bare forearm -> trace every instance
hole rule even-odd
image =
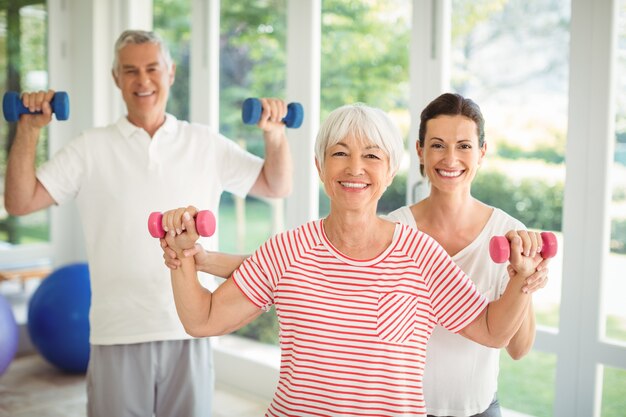
[[[223,283],[212,293],[198,283],[196,268],[193,258],[189,257],[182,259],[180,267],[171,271],[172,284],[177,311],[180,319],[187,333],[195,337],[203,337],[220,335],[229,333],[242,327],[260,315],[263,312],[246,297],[232,280],[228,280]]]
[[[486,324],[489,336],[496,346],[502,347],[508,345],[519,329],[527,315],[527,311],[531,300],[531,295],[523,293],[524,279],[517,278],[510,281],[502,297],[490,303],[487,308],[486,319]]]
[[[40,129],[21,126],[18,126],[17,132],[12,145],[7,163],[7,169],[5,181],[5,207],[8,212],[14,215],[19,215],[26,214],[28,204],[32,201],[36,189],[37,183],[35,172],[35,160],[36,150]]]
[[[198,279],[198,269],[218,275],[229,276],[235,268],[239,266],[245,257],[234,255],[229,255],[204,251],[200,244],[194,244],[199,237],[193,217],[185,208],[167,211],[163,216],[163,225],[172,230],[186,230],[180,234],[167,233],[161,244],[166,249],[165,257],[177,260],[171,269],[171,280],[177,313],[187,333],[195,337],[203,337],[219,335],[237,329],[237,325],[258,314],[259,309],[247,298],[231,280],[226,280],[213,293],[201,285]]]
[[[476,319],[462,330],[459,334],[487,347],[502,348],[508,346],[511,340],[519,329],[526,316],[526,312],[529,304],[531,295],[523,292],[524,279],[517,277],[510,280],[502,297],[497,300],[490,302],[487,306]]]
[[[181,259],[181,266],[171,271],[171,279],[174,298],[178,315],[187,333],[193,336],[198,336],[200,329],[205,328],[208,321],[212,299],[212,294],[209,290],[202,286],[198,280],[195,263],[193,257],[190,257]]]
[[[235,255],[216,252],[212,252],[204,251],[203,256],[198,256],[197,259],[198,262],[196,266],[199,271],[205,272],[218,277],[226,278],[230,277],[233,273],[249,255]]]
[[[526,311],[525,317],[518,331],[517,331],[507,347],[507,351],[511,357],[516,360],[520,359],[528,353],[531,349],[535,339],[535,317],[532,302],[530,302]]]
[[[286,197],[291,191],[292,187],[293,167],[288,142],[283,130],[279,133],[275,132],[265,132],[265,162],[263,168],[262,174],[265,178],[268,186],[268,194],[264,197]]]

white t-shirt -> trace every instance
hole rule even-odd
[[[457,334],[452,333],[438,325],[434,330],[428,345],[426,364],[424,374],[424,393],[428,414],[439,416],[467,416],[477,414],[488,408],[497,390],[500,350],[483,346]],[[492,214],[484,228],[476,239],[451,258],[470,278],[489,302],[499,298],[505,290],[509,279],[506,269],[507,263],[496,264],[489,257],[489,241],[493,235],[502,235],[511,230],[525,229],[523,224],[499,209],[494,208]],[[417,228],[415,220],[409,207],[405,206],[391,213],[387,217],[392,220]]]
[[[275,304],[280,330],[281,364],[278,386],[266,416],[337,416],[342,415],[425,416],[424,400],[421,393],[423,365],[428,338],[437,322],[452,331],[459,331],[476,318],[486,305],[486,300],[434,239],[406,225],[397,225],[391,244],[378,256],[369,260],[357,260],[344,255],[334,248],[324,233],[322,219],[272,237],[241,265],[232,278],[241,291],[258,307],[266,310]]]
[[[191,205],[211,210],[217,217],[220,195],[225,190],[241,196],[245,195],[257,179],[263,164],[262,159],[248,153],[234,143],[205,126],[177,120],[168,114],[165,122],[152,139],[144,130],[133,125],[124,116],[113,125],[86,131],[63,148],[37,171],[37,177],[58,205],[75,198],[83,227],[91,279],[90,343],[106,345],[189,338],[182,326],[176,312],[170,280],[170,272],[164,264],[160,244],[148,234],[147,221],[150,213]],[[204,247],[216,249],[217,233],[203,242]]]

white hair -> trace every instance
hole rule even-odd
[[[315,148],[315,154],[320,167],[324,166],[326,150],[349,136],[351,136],[368,144],[373,144],[385,152],[389,159],[389,165],[390,173],[395,174],[399,167],[404,151],[404,146],[402,136],[398,128],[386,113],[380,109],[368,106],[361,103],[357,103],[340,107],[332,111],[321,126],[316,139]]]
[[[113,73],[117,76],[118,72],[120,50],[128,44],[137,44],[152,43],[158,45],[160,48],[161,54],[168,69],[171,69],[173,63],[170,52],[166,44],[159,35],[151,31],[135,30],[127,30],[122,32],[115,43],[114,48],[114,58],[112,66]]]

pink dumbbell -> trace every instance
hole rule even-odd
[[[492,260],[497,263],[504,263],[510,258],[510,245],[508,239],[504,236],[495,236],[491,238],[489,248],[490,255]],[[555,256],[557,252],[557,240],[555,235],[551,232],[541,232],[542,241],[542,245],[540,253],[544,259],[551,258]]]
[[[195,217],[196,230],[200,236],[208,237],[214,235],[216,228],[216,222],[215,217],[211,211],[207,210],[202,210],[197,213]],[[162,226],[162,220],[163,214],[160,212],[153,212],[149,215],[148,222],[148,229],[152,237],[158,238],[162,238],[165,236],[165,232]]]

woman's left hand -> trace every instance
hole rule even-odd
[[[543,288],[547,285],[549,272],[548,265],[550,261],[549,259],[543,259],[537,267],[537,271],[525,279],[525,283],[521,290],[525,293],[531,294]],[[510,265],[506,268],[510,278],[513,277],[516,273],[515,269]]]

